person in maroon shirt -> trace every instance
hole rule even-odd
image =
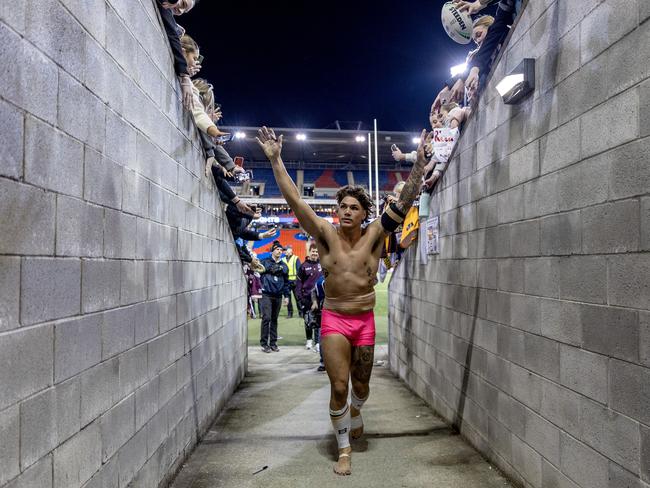
[[[318,342],[318,337],[314,337],[313,330],[313,324],[310,323],[309,318],[310,314],[306,313],[310,310],[312,304],[311,293],[315,286],[317,281],[322,275],[322,269],[319,260],[318,250],[315,244],[311,244],[309,254],[306,261],[302,264],[298,271],[296,281],[296,295],[300,301],[298,305],[303,311],[305,320],[306,348],[311,350]]]

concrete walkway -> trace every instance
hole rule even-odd
[[[310,487],[354,487],[501,488],[512,486],[473,449],[436,417],[424,402],[411,393],[382,363],[386,356],[386,348],[378,346],[371,384],[371,396],[363,411],[367,431],[362,439],[353,443],[352,476],[340,478],[331,471],[337,450],[328,415],[329,383],[325,373],[316,373],[319,356],[300,347],[283,347],[279,353],[264,354],[257,348],[249,348],[249,373],[221,415],[192,455],[173,484],[172,488],[261,487],[265,488]]]

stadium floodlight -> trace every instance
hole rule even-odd
[[[496,88],[502,98],[504,103],[512,105],[517,104],[533,92],[535,87],[535,60],[531,58],[524,58],[519,65],[515,68],[498,83]]]
[[[355,137],[355,141],[358,142],[365,142],[365,140],[366,140],[364,136],[358,135]]]
[[[415,144],[419,144],[420,142],[420,138],[418,137],[413,137],[412,139],[412,143]]]
[[[235,138],[238,139],[244,139],[246,138],[246,134],[245,133],[241,131],[237,131],[235,134]]]
[[[450,69],[451,77],[454,77],[465,72],[467,68],[467,63],[463,63],[451,67]]]
[[[305,141],[307,138],[306,134],[302,133],[300,133],[296,135],[296,140],[301,141]]]

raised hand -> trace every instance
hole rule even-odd
[[[280,157],[282,147],[283,137],[281,134],[278,139],[273,130],[264,126],[258,130],[258,137],[256,137],[257,142],[264,152],[268,159],[272,162],[277,161]]]
[[[417,150],[416,166],[420,167],[423,170],[428,161],[425,150],[427,143],[427,131],[428,130],[424,129],[421,134],[420,141]]]
[[[486,7],[482,5],[479,0],[471,1],[458,0],[454,0],[455,5],[461,11],[467,11],[468,14],[472,15],[476,14]]]

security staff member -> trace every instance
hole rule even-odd
[[[303,316],[303,312],[299,298],[296,293],[296,286],[297,272],[301,266],[301,262],[299,258],[293,254],[292,246],[289,245],[286,247],[285,256],[282,261],[287,265],[289,272],[288,271],[289,288],[290,292],[288,296],[287,313],[288,318],[292,318],[293,314],[293,308],[291,294],[292,292],[296,301],[296,305],[298,309],[300,318]]]

